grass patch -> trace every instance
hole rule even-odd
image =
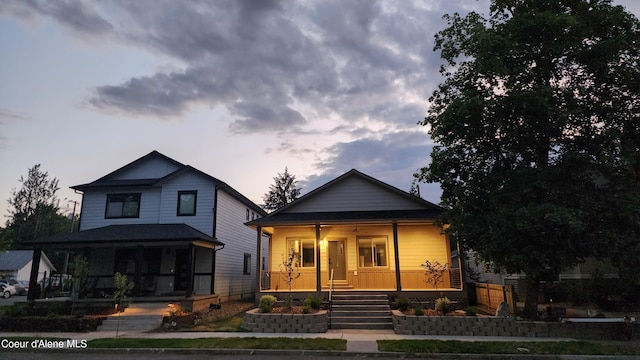
[[[232,317],[219,318],[209,319],[204,319],[196,325],[192,327],[182,330],[185,331],[203,331],[226,332],[242,332],[243,317],[239,316],[234,316]]]
[[[237,349],[260,349],[283,350],[325,350],[342,351],[346,350],[346,340],[317,338],[313,339],[283,338],[264,338],[249,337],[245,338],[206,338],[184,339],[149,339],[127,338],[109,338],[92,340],[88,342],[88,348],[162,348],[166,349],[171,348],[214,348]]]
[[[412,340],[377,340],[379,351],[410,353],[447,353],[470,354],[519,354],[518,348],[525,348],[529,350],[529,354],[550,355],[640,355],[640,344],[628,342],[613,342],[609,343],[573,341],[514,342],[470,341]]]

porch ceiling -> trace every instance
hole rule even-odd
[[[60,234],[23,243],[21,244],[35,247],[50,246],[62,246],[66,247],[81,246],[87,246],[101,244],[120,244],[129,246],[136,245],[131,242],[146,243],[191,242],[208,244],[214,246],[223,246],[224,244],[216,239],[185,224],[136,224],[132,225],[114,225],[72,233]]]
[[[401,222],[431,222],[438,218],[441,212],[439,210],[427,209],[422,209],[418,210],[397,210],[375,211],[324,212],[292,213],[279,213],[272,216],[267,216],[247,223],[247,225],[257,229],[258,226],[267,227],[293,225],[316,224],[333,224],[356,223],[380,223]]]

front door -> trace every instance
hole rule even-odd
[[[188,266],[188,251],[185,249],[176,249],[176,258],[174,280],[174,291],[185,291],[187,286]]]
[[[329,277],[331,274],[331,270],[333,270],[333,280],[346,280],[346,272],[345,249],[345,240],[332,240],[328,242],[328,259]]]

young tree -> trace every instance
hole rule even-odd
[[[473,12],[465,16],[445,16],[450,26],[436,35],[435,50],[440,50],[445,63],[440,70],[445,79],[431,97],[428,115],[421,125],[430,126],[430,133],[436,143],[431,155],[433,161],[418,174],[421,180],[440,183],[443,189],[442,204],[448,209],[442,219],[451,225],[448,230],[468,249],[474,249],[481,258],[491,261],[509,273],[525,272],[527,276],[526,316],[536,318],[538,287],[545,274],[574,266],[586,257],[611,255],[613,248],[626,248],[633,253],[625,258],[630,264],[638,261],[638,247],[640,155],[640,73],[637,65],[640,60],[639,22],[635,17],[606,0],[512,0],[493,0],[488,20]],[[621,222],[623,229],[616,229],[615,219]],[[607,246],[607,239],[616,243]]]
[[[59,189],[58,184],[58,179],[49,177],[48,173],[41,170],[39,163],[28,170],[28,175],[26,179],[21,177],[19,181],[22,185],[20,189],[13,189],[11,197],[8,201],[9,207],[9,219],[7,223],[7,238],[2,241],[10,247],[18,241],[32,240],[39,237],[51,235],[69,230],[69,220],[59,213],[58,204],[56,193]]]
[[[283,174],[279,173],[274,179],[274,184],[269,186],[269,191],[263,196],[264,204],[263,208],[268,211],[274,211],[290,203],[300,196],[301,189],[296,187],[297,183],[294,175],[288,173],[288,168],[285,167],[285,171]]]

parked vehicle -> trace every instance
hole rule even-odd
[[[0,282],[0,287],[2,294],[3,298],[8,298],[17,293],[15,286],[11,285],[6,282]]]
[[[29,282],[27,281],[21,280],[9,279],[8,281],[9,285],[13,285],[16,289],[17,295],[26,295],[28,294],[29,286]]]

